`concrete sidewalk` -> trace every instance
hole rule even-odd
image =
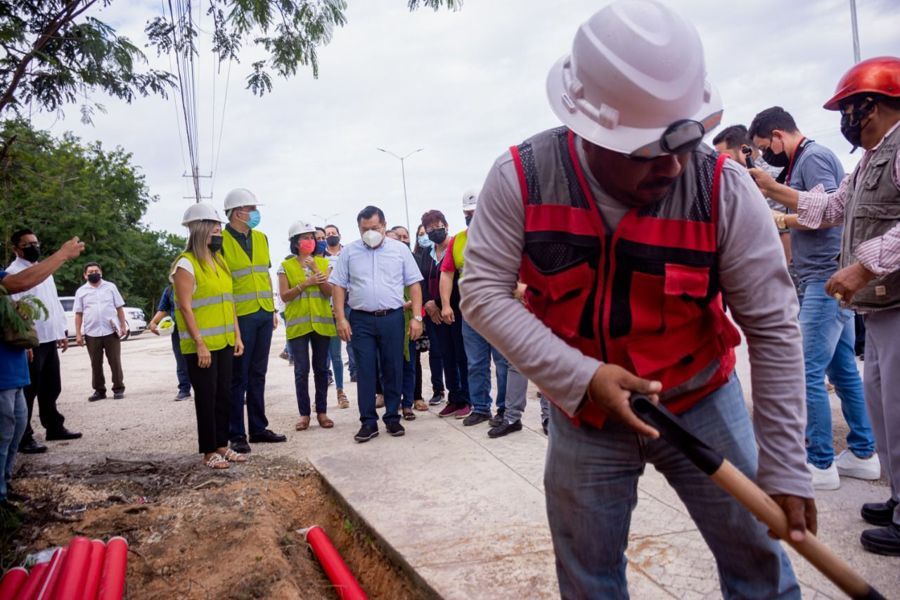
[[[438,419],[435,409],[406,424],[407,435],[394,439],[383,433],[369,443],[357,444],[352,437],[359,425],[354,384],[346,385],[352,408],[337,410],[333,387],[329,391],[329,415],[336,421],[335,429],[324,430],[315,425],[303,433],[292,430],[297,414],[292,368],[277,357],[283,345],[283,330],[279,329],[273,342],[267,385],[267,412],[272,430],[288,434],[287,444],[254,444],[251,458],[281,456],[311,461],[331,486],[387,545],[399,563],[411,568],[426,588],[445,598],[558,598],[552,549],[545,513],[542,479],[547,440],[541,432],[538,407],[532,388],[523,431],[494,441],[486,437],[488,426],[462,427],[462,421]],[[189,455],[196,452],[196,428],[193,402],[172,402],[175,390],[174,365],[169,340],[146,335],[122,345],[127,398],[88,403],[90,365],[84,348],[73,348],[62,356],[64,390],[59,405],[68,427],[85,432],[82,440],[51,442],[48,454],[20,457],[20,462],[69,463],[72,468],[116,454],[138,459],[147,454]],[[639,484],[639,502],[633,516],[628,554],[631,597],[639,599],[720,597],[714,560],[679,499],[661,476],[650,468]],[[889,493],[885,483],[843,479],[840,491],[820,493],[818,498],[820,538],[887,596],[900,596],[900,559],[863,553],[857,541],[865,525],[858,515],[861,502],[886,500]],[[838,591],[800,558],[793,559],[807,598],[840,598]],[[744,356],[738,371],[746,385],[749,380]],[[843,420],[835,403],[835,427],[839,429]],[[40,440],[44,433],[35,414],[34,425]],[[838,445],[845,433],[835,433]]]

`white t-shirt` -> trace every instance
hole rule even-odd
[[[190,260],[182,256],[176,263],[169,277],[170,282],[174,284],[174,276],[176,271],[180,268],[185,270],[189,273],[194,277],[194,281],[193,292],[196,293],[197,287],[195,274],[193,265]]]
[[[84,335],[91,337],[100,337],[116,333],[119,325],[117,309],[125,304],[115,284],[101,279],[100,283],[95,287],[89,283],[85,283],[76,291],[73,309],[75,313],[82,313],[82,330]]]

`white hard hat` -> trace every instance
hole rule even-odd
[[[702,134],[715,128],[721,120],[722,104],[719,94],[707,79],[702,43],[694,26],[668,7],[655,0],[617,0],[600,10],[579,27],[574,39],[571,54],[562,58],[551,68],[547,81],[547,92],[552,109],[560,120],[578,135],[603,148],[639,156],[653,156],[675,150],[703,125]]]
[[[219,215],[216,209],[211,204],[205,203],[194,203],[185,211],[181,225],[187,226],[190,222],[205,221],[215,221],[221,223],[225,221]]]
[[[245,206],[261,206],[256,197],[251,191],[245,188],[237,188],[230,191],[226,196],[224,202],[224,208],[226,211]]]
[[[463,194],[463,198],[462,202],[464,211],[475,210],[477,205],[479,190],[468,190]]]
[[[308,222],[304,221],[298,221],[292,225],[289,229],[289,240],[294,238],[295,236],[306,233],[315,233],[316,229],[315,226]]]

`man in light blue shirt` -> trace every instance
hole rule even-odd
[[[409,338],[416,340],[422,333],[422,294],[419,282],[423,279],[412,254],[404,244],[385,237],[386,222],[384,214],[378,207],[368,206],[356,216],[361,238],[344,246],[329,280],[333,287],[333,300],[338,336],[345,341],[352,341],[357,367],[357,391],[361,428],[354,438],[359,442],[366,442],[379,434],[375,404],[376,360],[380,360],[385,407],[384,421],[387,431],[394,437],[405,435],[399,412],[404,356],[405,321],[403,313],[404,303],[404,288],[408,288],[413,318],[409,322]],[[348,297],[351,310],[349,322],[344,313],[345,301]]]

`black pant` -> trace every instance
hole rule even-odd
[[[103,357],[104,351],[111,370],[113,385],[111,390],[115,393],[124,392],[125,388],[123,380],[123,373],[121,363],[121,342],[116,332],[105,336],[97,337],[84,336],[87,349],[90,358],[92,370],[92,387],[96,392],[105,393],[106,389],[103,367]]]
[[[184,354],[191,384],[194,390],[194,397],[197,420],[199,452],[205,454],[215,452],[217,448],[227,447],[228,441],[230,408],[231,404],[231,388],[232,368],[234,357],[234,347],[227,346],[223,349],[211,352],[211,365],[206,368],[200,368],[197,353]]]
[[[31,426],[34,401],[37,397],[39,408],[39,416],[41,424],[49,434],[63,430],[64,418],[57,410],[56,403],[61,390],[60,363],[56,340],[41,344],[33,350],[33,357],[29,365],[30,379],[31,383],[23,389],[28,409],[28,422],[22,442],[32,440],[34,431]]]
[[[317,414],[323,414],[327,413],[328,366],[329,348],[331,338],[323,336],[313,331],[307,334],[288,340],[294,360],[295,389],[300,416],[311,416],[309,389],[309,381],[310,363],[309,348],[312,345],[312,367],[315,385],[315,409]]]

